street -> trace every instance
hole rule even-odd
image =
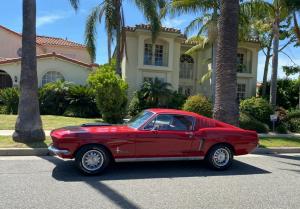
[[[13,208],[90,208],[162,208],[229,208],[276,209],[283,208],[296,209],[300,208],[300,154],[290,154],[288,155],[252,155],[236,157],[233,166],[230,170],[220,172],[212,171],[205,167],[204,163],[199,161],[179,162],[168,162],[124,163],[111,166],[103,175],[91,177],[81,175],[76,169],[72,160],[65,161],[54,157],[0,157],[0,208],[6,209]]]

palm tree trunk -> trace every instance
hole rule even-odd
[[[264,97],[266,96],[267,82],[268,72],[270,59],[271,57],[271,48],[273,39],[273,35],[272,33],[270,40],[269,44],[268,42],[266,57],[264,68],[263,80],[262,89],[262,96]]]
[[[296,12],[293,12],[294,26],[296,28],[294,28],[296,36],[297,36],[298,42],[300,45],[300,30],[297,20],[296,16]]]
[[[270,103],[275,109],[276,103],[277,85],[278,59],[279,40],[279,21],[280,23],[279,17],[279,13],[277,10],[275,20],[273,26],[274,41],[273,42],[273,48],[272,67],[271,85],[270,92]]]
[[[108,51],[108,63],[111,64],[111,45],[112,35],[109,31],[108,33],[107,41]]]
[[[238,125],[239,113],[237,98],[237,77],[236,60],[238,40],[238,26],[239,4],[239,0],[220,0],[220,16],[218,22],[218,40],[216,64],[216,89],[215,96],[214,113],[213,115],[215,119],[235,125]]]
[[[122,31],[121,24],[121,0],[115,0],[116,6],[116,40],[116,71],[121,77],[121,29]]]
[[[42,123],[40,115],[38,97],[38,88],[36,52],[36,0],[23,0],[23,22],[22,45],[21,74],[20,83],[20,96],[18,110],[18,117],[16,122],[15,131],[13,135],[13,140],[20,142],[41,141],[45,140],[45,136],[44,132],[42,128]]]

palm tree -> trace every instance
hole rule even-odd
[[[125,33],[123,30],[125,23],[123,7],[123,0],[102,0],[104,1],[94,8],[91,13],[87,20],[85,34],[87,47],[90,54],[93,60],[95,59],[96,51],[96,26],[97,20],[101,21],[103,14],[105,15],[105,22],[106,30],[108,38],[108,58],[110,62],[111,52],[111,44],[114,38],[116,41],[115,55],[116,57],[116,70],[118,74],[121,74],[121,61],[125,48]],[[150,22],[152,33],[152,38],[154,43],[160,29],[160,17],[158,9],[164,7],[166,1],[162,0],[136,0],[134,1],[137,6],[143,13],[147,21]],[[76,10],[78,9],[80,0],[69,0],[74,9]]]
[[[290,10],[292,11],[294,24],[294,30],[298,40],[299,45],[300,43],[300,28],[297,18],[297,12],[300,13],[300,1],[290,0],[286,0],[287,5]]]
[[[234,125],[238,125],[239,111],[237,100],[237,93],[236,95],[237,87],[237,71],[236,58],[238,42],[238,31],[239,9],[239,0],[220,0],[220,16],[218,19],[218,41],[216,63],[216,87],[215,100],[213,114],[214,118]]]
[[[15,127],[15,131],[13,135],[13,140],[20,142],[41,141],[45,140],[45,135],[42,127],[42,123],[40,115],[38,97],[38,88],[37,71],[36,48],[36,0],[23,0],[23,21],[22,44],[21,74],[20,83],[20,96],[18,110],[18,116]]]
[[[273,0],[272,2],[260,0],[254,0],[243,3],[241,7],[244,12],[249,14],[249,16],[254,16],[259,17],[263,14],[272,17],[273,20],[272,25],[273,45],[272,68],[271,82],[270,95],[270,103],[274,108],[276,105],[277,83],[278,65],[279,42],[280,34],[280,23],[285,20],[289,15],[289,10],[287,6],[286,0]]]

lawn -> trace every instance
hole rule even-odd
[[[69,117],[60,116],[48,115],[44,115],[40,117],[42,117],[43,125],[44,130],[52,130],[56,128],[67,126],[76,125],[80,125],[84,123],[102,122],[102,120],[100,119],[81,118]],[[15,125],[17,115],[1,115],[0,113],[0,130],[13,130]]]
[[[287,138],[281,137],[262,137],[264,138],[260,138],[259,145],[260,143],[260,147],[300,147],[300,138],[298,137],[291,137]]]
[[[46,137],[46,140],[43,142],[36,142],[25,144],[21,143],[17,143],[12,140],[12,137],[8,136],[0,136],[0,148],[45,148],[52,142],[50,137]]]

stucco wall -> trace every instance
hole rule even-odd
[[[55,58],[45,58],[43,59],[38,59],[37,65],[38,83],[38,84],[40,88],[42,82],[42,78],[44,74],[50,71],[56,71],[61,73],[64,77],[66,81],[69,81],[74,83],[83,85],[86,84],[86,80],[88,76],[91,71],[89,68],[79,65],[63,60]],[[2,64],[0,65],[0,69],[8,73],[11,77],[13,81],[13,85],[15,86],[19,85],[20,79],[21,66],[21,62],[19,60],[19,62],[7,64]],[[18,81],[15,81],[15,77],[16,79]]]

